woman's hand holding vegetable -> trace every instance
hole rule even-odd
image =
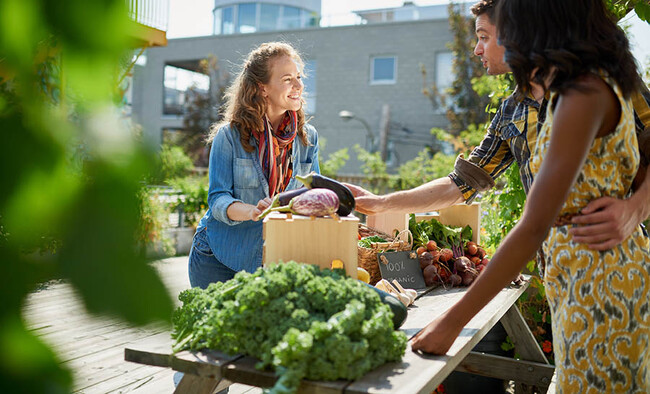
[[[271,199],[267,197],[257,202],[257,206],[252,206],[251,216],[250,220],[256,221],[259,220],[259,216],[265,209],[269,207],[271,203]]]
[[[248,204],[241,202],[237,202],[233,203],[228,207],[227,211],[228,219],[236,221],[246,221],[248,220],[257,221],[259,216],[269,205],[270,205],[271,201],[268,197],[258,201],[257,205]]]

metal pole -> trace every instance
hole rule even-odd
[[[375,142],[375,136],[370,126],[365,119],[364,119],[360,117],[356,116],[353,118],[358,120],[363,124],[367,131],[368,136],[370,140],[370,152],[372,153],[374,152],[376,147]]]

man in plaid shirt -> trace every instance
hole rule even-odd
[[[519,165],[521,181],[527,193],[533,181],[528,162],[536,143],[538,128],[542,125],[546,111],[543,88],[533,86],[532,96],[520,101],[511,96],[503,101],[491,123],[481,144],[472,151],[468,159],[458,156],[453,172],[447,177],[436,179],[414,189],[396,192],[383,196],[377,196],[355,185],[348,185],[356,197],[356,210],[365,214],[372,214],[392,212],[424,212],[441,209],[464,202],[470,204],[478,193],[494,186],[494,180],[516,161]],[[608,197],[603,197],[591,202],[582,210],[582,214],[571,219],[572,223],[583,225],[574,227],[570,230],[576,242],[587,243],[591,249],[606,250],[621,242],[650,214],[650,176],[646,171],[650,154],[650,92],[646,89],[634,96],[635,117],[643,166],[637,175],[634,194],[625,200]],[[499,75],[510,71],[504,60],[504,48],[497,43],[496,27],[492,22],[497,0],[481,0],[470,9],[476,18],[476,33],[478,40],[474,52],[481,59],[488,75]]]

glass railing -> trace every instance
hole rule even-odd
[[[127,0],[129,15],[135,22],[163,31],[167,31],[169,15],[169,0]]]

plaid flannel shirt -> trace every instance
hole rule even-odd
[[[515,161],[519,164],[520,175],[526,193],[532,184],[533,179],[528,162],[534,147],[529,145],[535,142],[539,127],[543,123],[545,100],[541,105],[533,99],[527,97],[522,101],[516,100],[512,94],[502,102],[488,128],[487,133],[480,145],[471,152],[468,160],[484,170],[495,180]],[[449,175],[459,188],[467,204],[471,203],[477,194],[477,190],[470,186],[454,171]]]
[[[544,121],[546,114],[547,101],[543,100],[541,104],[529,97],[520,102],[511,95],[502,102],[488,128],[487,133],[480,145],[471,152],[468,160],[481,168],[495,180],[515,161],[519,164],[520,177],[526,194],[532,185],[533,179],[529,165],[530,154],[535,148],[537,134]],[[645,134],[650,134],[650,93],[647,89],[643,89],[632,97],[635,113],[636,128],[640,139],[645,130]],[[454,170],[449,176],[459,188],[467,204],[473,201],[478,192],[464,181]],[[650,156],[650,152],[645,152],[646,161]]]

